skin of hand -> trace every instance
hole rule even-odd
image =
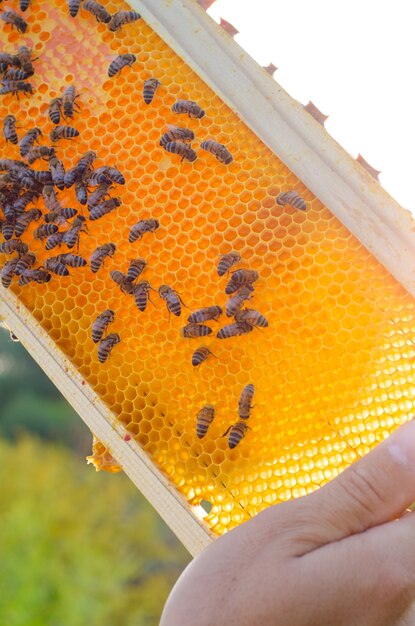
[[[214,541],[186,569],[177,582],[164,608],[160,626],[415,626],[415,514],[406,509],[415,499],[415,420],[399,428],[386,440],[328,484],[310,495],[270,507],[252,519]]]

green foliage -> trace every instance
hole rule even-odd
[[[10,439],[14,439],[22,432],[31,432],[44,439],[63,443],[69,447],[76,449],[84,456],[88,453],[91,443],[91,437],[89,431],[60,393],[26,351],[21,344],[10,341],[8,330],[0,329],[0,436]]]
[[[150,506],[124,474],[111,475],[94,472],[67,450],[26,437],[14,444],[0,440],[0,460],[3,476],[0,487],[0,626],[157,626],[168,591],[190,558]]]

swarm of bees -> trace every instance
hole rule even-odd
[[[13,115],[7,115],[3,121],[3,135],[5,140],[18,148],[20,159],[0,159],[0,229],[5,241],[1,244],[0,251],[6,255],[17,255],[5,263],[0,272],[0,279],[4,287],[10,287],[14,276],[18,277],[18,285],[25,286],[32,282],[47,283],[53,276],[66,277],[70,275],[69,268],[79,268],[89,265],[81,255],[65,252],[48,258],[36,268],[36,256],[20,238],[26,233],[33,222],[38,223],[32,234],[33,239],[44,243],[46,251],[65,245],[67,249],[78,248],[82,233],[88,233],[87,219],[77,208],[64,206],[58,193],[74,186],[78,203],[87,206],[90,221],[98,220],[121,205],[119,198],[109,196],[109,190],[116,184],[125,184],[124,176],[115,166],[104,165],[95,169],[94,165],[97,155],[91,151],[86,152],[68,171],[57,155],[57,146],[40,145],[44,138],[40,127],[29,128],[19,139],[17,120]],[[80,95],[71,84],[63,91],[62,96],[53,98],[49,105],[48,114],[54,127],[50,133],[50,140],[56,144],[60,139],[72,139],[80,134],[73,126],[59,124],[62,119],[72,119],[80,108],[76,101]],[[0,59],[1,69],[17,66],[33,73],[31,50],[22,46],[16,55],[2,54]],[[101,268],[106,256],[112,256],[115,251],[115,244],[107,244],[98,248],[90,257],[91,270],[95,273]],[[47,162],[47,169],[35,170],[31,166],[39,160]],[[44,209],[29,205],[43,199]],[[107,348],[103,347],[103,355]]]

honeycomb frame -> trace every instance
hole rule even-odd
[[[242,120],[327,207],[414,296],[415,238],[412,218],[370,178],[303,109],[301,105],[291,98],[251,59],[191,0],[166,0],[159,2],[145,0],[141,2],[130,1],[131,7],[139,11],[148,25],[185,61]],[[55,344],[31,314],[27,313],[13,293],[1,291],[0,314],[97,436],[107,447],[130,477],[155,507],[192,554],[197,554],[215,535],[202,520],[202,507],[193,506],[132,439],[126,440],[124,427]],[[396,329],[406,333],[406,325],[399,322]],[[390,431],[395,423],[385,425],[385,431]],[[270,118],[274,126],[270,128]],[[350,455],[349,462],[355,457]]]

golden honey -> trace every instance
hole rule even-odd
[[[68,170],[87,149],[97,152],[95,166],[114,165],[125,175],[126,186],[116,185],[110,195],[121,198],[121,206],[108,215],[87,224],[88,232],[81,234],[78,254],[88,259],[95,247],[112,241],[118,248],[95,275],[89,268],[70,268],[71,277],[54,276],[48,284],[11,288],[125,426],[125,437],[132,436],[192,504],[206,500],[213,504],[206,521],[215,532],[223,533],[266,507],[309,492],[330,479],[381,440],[412,414],[414,405],[415,306],[407,292],[280,161],[142,19],[114,33],[81,8],[77,18],[70,18],[65,0],[35,1],[25,14],[29,29],[23,36],[1,23],[4,51],[15,53],[19,45],[33,46],[36,74],[29,79],[36,92],[30,97],[0,96],[0,117],[15,114],[20,134],[37,125],[47,138],[53,126],[47,116],[48,103],[72,83],[77,89],[80,110],[69,123],[81,133],[77,141],[59,140],[57,154]],[[220,255],[235,251],[243,258],[235,268],[250,268],[260,273],[249,306],[259,311],[269,321],[269,327],[223,341],[216,337],[217,330],[232,321],[224,316],[209,324],[214,332],[201,340],[181,338],[180,332],[192,310],[217,304],[225,310],[227,277],[216,274]],[[140,313],[131,296],[123,295],[108,275],[112,269],[126,270],[130,258],[143,257],[148,264],[142,276],[155,290],[163,283],[173,288],[185,302],[180,318],[168,313],[165,302],[154,293],[145,311]],[[196,133],[192,146],[198,157],[192,164],[164,151],[159,142],[168,124],[183,126]],[[115,310],[115,321],[108,329],[122,337],[105,363],[98,363],[97,347],[92,341],[92,325],[98,314],[108,308]],[[225,431],[238,420],[238,402],[242,389],[249,384],[256,386],[247,436],[231,451]],[[141,219],[158,219],[160,228],[132,244],[127,241],[131,226]],[[201,120],[174,113],[171,108],[177,99],[195,100],[207,113]],[[215,406],[215,418],[203,440],[196,436],[196,415],[207,404]],[[199,146],[209,138],[225,145],[234,158],[227,166]],[[45,252],[44,243],[33,240],[34,223],[22,237],[37,255],[38,265],[66,248]],[[305,212],[275,203],[278,194],[295,189],[308,203]],[[136,54],[137,61],[112,78],[107,77],[108,64],[119,54]],[[102,443],[95,442],[93,460],[99,469],[119,469]],[[196,368],[191,363],[193,351],[203,343],[215,356]],[[150,106],[142,98],[143,84],[151,77],[161,81]],[[58,193],[62,206],[79,208],[73,188]],[[2,144],[0,157],[18,158],[18,147]],[[124,2],[104,2],[110,12],[130,8]],[[47,169],[46,161],[36,161],[34,169]]]

